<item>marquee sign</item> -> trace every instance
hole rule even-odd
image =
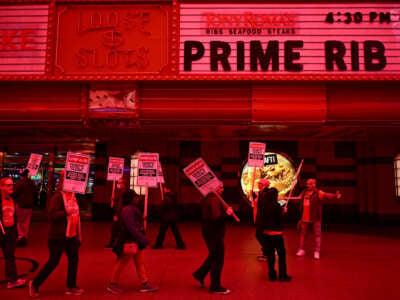
[[[0,5],[0,75],[14,75],[37,74],[45,74],[46,49],[48,22],[48,5]]]
[[[400,4],[387,4],[377,3],[371,4],[354,3],[352,4],[282,4],[181,4],[180,23],[180,74],[207,74],[211,75],[236,74],[252,75],[301,74],[305,75],[336,74],[400,74]]]
[[[149,73],[160,74],[168,62],[168,6],[154,5],[61,5],[58,9],[58,24],[56,58],[56,70],[58,75],[133,74]]]

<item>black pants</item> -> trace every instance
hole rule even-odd
[[[47,262],[39,272],[33,281],[34,288],[39,288],[41,285],[53,271],[59,263],[62,254],[65,250],[68,261],[68,269],[66,287],[71,288],[76,287],[76,282],[78,266],[80,242],[78,238],[74,237],[75,238],[55,239],[49,239],[48,242],[49,254],[49,258]]]
[[[5,260],[5,269],[6,279],[9,283],[17,280],[17,270],[15,260],[15,252],[17,241],[17,230],[15,226],[11,228],[5,228],[5,232],[6,232],[5,236],[1,236],[1,246]]]
[[[261,247],[262,253],[263,256],[267,256],[267,250],[264,245],[266,245],[265,236],[262,232],[261,230],[261,232],[257,230],[256,231],[256,237]]]
[[[269,235],[263,234],[263,237],[265,244],[264,246],[267,252],[268,269],[268,273],[270,277],[276,277],[275,264],[275,250],[277,251],[279,260],[279,277],[283,277],[287,276],[286,257],[286,253],[283,236],[281,235]]]
[[[164,240],[168,227],[171,227],[176,243],[177,247],[185,247],[185,245],[181,235],[177,226],[176,222],[172,221],[165,221],[160,224],[160,227],[155,246],[158,247],[162,247],[163,245]]]
[[[204,279],[206,275],[210,272],[211,281],[210,290],[221,285],[221,275],[223,267],[224,261],[224,235],[216,231],[208,229],[203,229],[202,234],[207,246],[209,253],[207,257],[201,266],[193,274],[198,278]]]

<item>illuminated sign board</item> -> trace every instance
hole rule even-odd
[[[400,4],[375,3],[329,4],[293,4],[181,4],[180,23],[180,74],[245,74],[249,75],[284,74],[302,74],[306,75],[319,74],[400,74]]]
[[[58,11],[58,23],[56,57],[56,72],[60,75],[106,74],[104,75],[117,74],[152,73],[160,74],[168,63],[168,6],[156,5],[116,5],[60,5]]]
[[[255,178],[254,191],[258,193],[258,183],[261,178],[269,179],[270,183],[270,187],[274,187],[278,190],[279,194],[279,198],[284,197],[290,190],[294,177],[296,170],[290,159],[285,155],[280,153],[266,152],[264,158],[264,167],[256,169],[256,174]],[[252,185],[252,175],[254,171],[254,167],[249,167],[246,162],[241,172],[241,186],[243,194],[250,200],[250,193]]]
[[[45,74],[46,49],[48,24],[48,5],[0,5],[0,75],[6,75]]]

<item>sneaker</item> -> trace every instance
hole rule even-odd
[[[219,287],[211,288],[210,289],[210,293],[220,294],[223,295],[227,295],[231,293],[231,291],[230,290],[225,288],[221,286],[217,286]]]
[[[285,276],[281,276],[279,277],[279,281],[284,282],[290,282],[292,279],[292,277],[287,275],[283,275]]]
[[[108,249],[113,248],[113,246],[110,242],[109,244],[107,244],[103,247]]]
[[[269,274],[269,281],[271,281],[272,282],[277,280],[278,279],[277,276],[276,272],[272,274]]]
[[[319,251],[315,251],[314,254],[314,259],[319,260],[320,258],[320,252]]]
[[[145,293],[148,292],[154,292],[158,290],[158,287],[149,282],[147,282],[142,284],[140,290],[139,288],[139,292]]]
[[[198,281],[200,283],[201,287],[204,287],[204,278],[202,278],[195,273],[192,274],[192,275],[194,279]]]
[[[299,249],[296,254],[296,256],[301,257],[305,255],[306,253],[304,249]]]
[[[113,294],[119,294],[123,293],[123,290],[117,285],[119,284],[114,283],[110,283],[106,289],[109,292]]]
[[[10,289],[21,287],[25,285],[26,284],[26,280],[24,279],[18,278],[20,279],[14,280],[16,281],[8,282],[7,284],[7,288]]]
[[[257,260],[262,261],[267,261],[267,256],[263,255],[259,255],[258,257],[257,255]]]
[[[28,292],[30,297],[35,298],[39,296],[38,288],[35,288],[33,284],[33,280],[30,280],[28,283]]]
[[[181,250],[185,250],[186,248],[186,246],[184,245],[180,245],[176,246],[176,249]]]
[[[72,288],[67,288],[67,289],[65,293],[66,295],[70,295],[79,296],[85,294],[85,291],[82,289],[78,287],[74,287]]]

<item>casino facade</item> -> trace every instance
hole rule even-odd
[[[31,152],[45,155],[35,180],[40,188],[38,209],[45,206],[46,198],[52,193],[58,173],[65,163],[66,152],[70,151],[91,154],[91,169],[87,194],[83,197],[87,213],[95,219],[106,218],[112,184],[106,180],[106,164],[109,156],[125,157],[125,175],[134,187],[137,173],[137,153],[141,151],[159,153],[167,184],[178,192],[180,204],[188,219],[198,216],[197,206],[201,197],[181,170],[197,157],[202,157],[224,183],[226,200],[245,216],[251,209],[244,199],[240,177],[246,161],[250,141],[266,142],[268,151],[284,155],[296,166],[304,159],[300,185],[308,177],[316,177],[320,187],[327,191],[342,190],[344,197],[338,201],[327,202],[324,208],[327,222],[357,222],[361,220],[400,221],[400,5],[394,1],[250,1],[190,1],[167,0],[149,1],[13,0],[0,2],[0,165],[2,176],[16,176],[26,163]],[[159,190],[150,189],[150,204],[155,207],[160,203]]]

